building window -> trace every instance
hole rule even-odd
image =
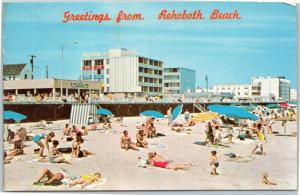
[[[95,64],[96,66],[99,65],[103,65],[103,59],[99,59],[101,60],[95,60]]]
[[[92,61],[90,60],[84,60],[83,62],[84,66],[91,66],[92,65]]]
[[[106,87],[106,92],[109,92],[109,87]]]
[[[106,59],[106,64],[109,64],[109,59]]]
[[[24,79],[27,79],[27,74],[25,74],[24,77]]]
[[[143,73],[144,69],[143,67],[139,67],[139,72],[142,73]]]
[[[109,84],[109,78],[106,78],[106,83]]]
[[[106,74],[109,74],[109,69],[106,69]]]
[[[99,69],[97,69],[97,73],[98,75],[101,74],[101,70]]]

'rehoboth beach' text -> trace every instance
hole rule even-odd
[[[210,14],[206,18],[204,13],[200,9],[191,11],[183,10],[180,11],[176,10],[168,10],[164,9],[159,12],[157,16],[157,20],[202,20],[206,19],[213,20],[235,20],[242,19],[237,9],[230,11],[224,12],[217,9],[213,9]],[[122,10],[120,10],[113,18],[107,13],[94,13],[91,11],[87,11],[83,13],[73,13],[69,11],[65,11],[63,17],[63,23],[76,22],[88,22],[88,21],[101,23],[106,21],[110,21],[114,20],[117,24],[118,23],[129,21],[139,21],[144,20],[143,14],[138,12],[132,13],[128,13]]]

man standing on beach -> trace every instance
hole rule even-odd
[[[167,111],[168,125],[169,127],[172,121],[172,107],[169,107],[169,109]]]

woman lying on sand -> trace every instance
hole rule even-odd
[[[71,183],[70,181],[69,187],[70,187],[80,184],[82,189],[83,188],[86,187],[86,186],[96,182],[100,180],[101,178],[101,174],[97,172],[89,175],[84,175],[79,178],[74,180]]]
[[[51,185],[55,185],[60,184],[60,183],[65,176],[64,172],[60,171],[52,172],[48,169],[42,169],[41,173],[37,180],[32,184],[36,185],[38,184]],[[45,179],[47,180],[44,180]]]
[[[83,157],[87,157],[89,155],[94,155],[93,153],[87,150],[80,150],[80,146],[83,142],[83,139],[81,137],[77,137],[76,140],[77,141],[72,144],[72,156],[75,157],[79,158]]]
[[[129,136],[128,135],[128,131],[124,130],[126,131],[123,131],[123,135],[120,140],[121,149],[126,149],[124,150],[128,151],[128,149],[132,149],[138,151],[139,151],[139,150],[133,142],[131,142],[131,140]]]
[[[137,142],[136,141],[136,146],[139,147],[147,148],[148,143],[147,143],[145,135],[144,137],[144,132],[143,130],[139,130],[136,136]]]
[[[47,136],[45,133],[42,133],[42,135],[37,135],[39,134],[34,135],[33,140],[40,148],[39,152],[39,156],[42,157],[43,157],[43,152],[45,147],[45,145],[49,153],[49,143],[51,140],[51,139],[55,137],[55,133],[54,132],[50,132]],[[42,139],[45,139],[45,141],[43,144]]]
[[[192,164],[190,163],[172,163],[168,162],[165,158],[160,155],[159,155],[155,152],[151,152],[149,153],[148,154],[148,159],[150,163],[150,165],[157,167],[169,169],[177,170],[181,169],[186,170],[192,167]]]
[[[262,184],[271,185],[278,185],[276,183],[269,181],[268,177],[268,173],[266,171],[264,174],[263,172],[262,180]]]

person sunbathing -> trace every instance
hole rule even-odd
[[[24,150],[22,149],[12,149],[12,150],[5,152],[5,156],[10,157],[21,155],[25,154],[24,153]]]
[[[33,140],[40,148],[39,152],[39,156],[42,157],[43,157],[43,152],[45,147],[45,145],[49,153],[49,143],[51,140],[51,139],[55,137],[55,133],[54,132],[50,132],[50,133],[46,135],[45,133],[42,133],[42,135],[37,135],[39,134],[34,135]],[[43,144],[42,140],[45,139],[45,141]]]
[[[111,123],[110,123],[106,121],[105,121],[103,125],[103,129],[106,129],[107,130],[112,128]]]
[[[161,168],[171,169],[175,170],[175,171],[180,169],[187,170],[192,167],[192,164],[190,163],[172,163],[168,162],[165,158],[155,152],[152,152],[148,153],[148,160],[150,164],[150,165]]]
[[[90,155],[94,155],[95,154],[87,150],[82,150],[81,151],[80,146],[83,142],[83,139],[81,137],[77,137],[76,140],[77,141],[72,144],[72,156],[75,157],[79,158],[84,157],[86,157]]]
[[[120,140],[121,149],[126,149],[124,150],[128,151],[128,149],[132,149],[138,151],[140,150],[137,147],[136,149],[136,145],[132,142],[131,141],[130,137],[128,135],[128,131],[124,130],[126,131],[123,131],[123,135]]]
[[[39,162],[43,162],[58,163],[64,163],[71,164],[71,162],[62,156],[62,154],[57,147],[59,144],[60,143],[56,140],[55,139],[52,143],[52,148],[50,150],[49,157],[47,158],[44,157],[40,157]]]
[[[33,185],[41,184],[48,185],[55,185],[60,184],[62,180],[63,180],[65,176],[64,172],[60,171],[52,172],[48,169],[42,169],[41,173],[37,180],[34,183],[33,181]]]
[[[89,128],[91,131],[96,131],[97,130],[97,126],[96,123],[94,123],[90,125]]]
[[[145,138],[143,130],[139,130],[136,136],[137,142],[136,141],[136,146],[139,147],[147,148],[148,143],[146,141],[146,136]]]
[[[269,181],[268,177],[268,173],[266,171],[264,174],[263,172],[262,179],[262,184],[271,185],[278,185],[276,183]]]
[[[98,172],[95,173],[81,176],[81,177],[74,180],[69,183],[69,187],[70,187],[80,184],[81,186],[81,188],[83,188],[87,186],[100,180],[101,178],[101,174]]]

